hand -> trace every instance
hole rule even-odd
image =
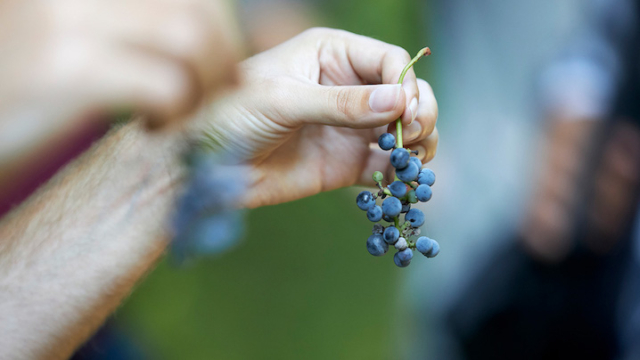
[[[197,107],[202,97],[234,79],[237,49],[229,18],[221,0],[119,0],[109,1],[87,0],[7,0],[0,3],[0,83],[0,164],[9,161],[55,135],[71,130],[88,114],[98,112],[113,113],[120,110],[139,111],[160,122],[179,119]]]
[[[401,87],[396,84],[401,71],[410,60],[409,54],[401,48],[365,37],[330,29],[311,29],[272,49],[244,61],[241,65],[242,89],[221,99],[208,112],[202,126],[208,141],[227,150],[249,164],[250,183],[245,200],[245,206],[254,207],[294,200],[321,192],[355,184],[372,185],[371,175],[376,169],[390,174],[389,153],[381,150],[374,144],[379,136],[398,116],[403,118],[405,143],[408,147],[419,150],[422,158],[428,162],[435,154],[438,137],[435,127],[438,111],[432,88],[424,81],[416,79],[413,69],[408,72]]]

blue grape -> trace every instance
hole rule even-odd
[[[415,193],[418,200],[422,202],[426,202],[430,200],[432,196],[432,191],[429,185],[423,184],[421,185],[420,185],[415,189]]]
[[[356,199],[357,205],[361,210],[366,211],[370,209],[371,207],[375,205],[376,201],[371,192],[367,191],[363,191],[358,194]]]
[[[374,224],[372,231],[373,234],[383,234],[384,230],[384,226],[383,226],[379,224]]]
[[[400,237],[396,243],[394,245],[397,250],[403,250],[407,249],[408,245],[408,244],[405,238],[404,237]]]
[[[382,208],[378,205],[373,205],[367,212],[367,217],[370,221],[374,222],[378,222],[382,219],[383,213]]]
[[[397,148],[391,152],[390,161],[393,167],[397,169],[402,169],[408,166],[409,158],[410,158],[409,153],[406,149],[402,148]]]
[[[405,216],[405,220],[410,222],[410,226],[416,228],[421,226],[424,224],[425,218],[424,214],[421,210],[414,208],[407,212]]]
[[[387,222],[392,223],[394,222],[394,219],[393,218],[388,216],[389,215],[384,214],[382,218],[383,220]]]
[[[406,248],[406,249],[398,251],[397,254],[401,262],[406,262],[411,260],[413,256],[413,252],[412,249]]]
[[[400,233],[398,229],[394,226],[388,226],[384,231],[383,235],[384,241],[390,245],[391,245],[395,244],[398,240]]]
[[[382,204],[382,211],[386,215],[392,217],[399,215],[402,209],[402,205],[399,199],[398,199],[394,197],[390,197],[386,199],[385,199]]]
[[[389,185],[388,188],[393,196],[399,198],[400,198],[406,195],[407,189],[406,184],[401,181],[395,181]]]
[[[396,170],[396,176],[401,180],[405,182],[410,182],[416,180],[418,176],[419,172],[419,168],[413,163],[409,163],[407,166],[402,169],[400,169]]]
[[[381,256],[385,254],[388,250],[388,245],[383,239],[382,235],[374,234],[369,237],[366,244],[368,252],[372,255],[377,256]]]
[[[432,240],[425,236],[424,236],[417,238],[416,245],[416,250],[417,250],[421,253],[426,256],[430,253],[433,247],[433,243]]]
[[[418,169],[421,169],[423,164],[422,163],[417,157],[410,157],[410,162],[414,163],[416,165]]]
[[[418,183],[422,185],[427,185],[432,187],[435,182],[435,173],[430,169],[426,168],[421,170],[418,176]]]
[[[394,256],[394,261],[395,265],[402,268],[406,267],[410,264],[411,260],[403,261],[401,259],[399,255],[400,252],[397,252]]]
[[[403,204],[402,207],[401,213],[407,213],[411,208],[411,204],[409,203],[405,203],[407,204]]]
[[[378,144],[382,150],[388,151],[395,147],[396,143],[396,139],[395,138],[392,134],[388,133],[385,133],[380,136],[378,140]]]
[[[425,255],[429,258],[432,258],[438,255],[440,251],[440,247],[438,242],[432,239],[431,240],[432,244],[432,248],[430,252],[427,254]]]

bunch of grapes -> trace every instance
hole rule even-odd
[[[383,174],[377,170],[373,175],[373,179],[379,190],[376,194],[366,191],[359,193],[356,200],[357,206],[367,212],[367,218],[371,221],[376,223],[373,227],[373,232],[367,241],[367,249],[373,256],[382,256],[388,251],[390,244],[398,250],[394,256],[394,263],[399,267],[405,267],[409,265],[413,256],[413,249],[417,250],[428,258],[436,257],[441,249],[438,242],[425,236],[420,237],[420,226],[424,225],[425,217],[423,212],[416,208],[411,208],[412,204],[429,201],[432,196],[432,187],[435,182],[435,173],[428,168],[422,169],[422,162],[411,154],[419,155],[417,151],[412,151],[403,147],[402,140],[402,125],[399,118],[396,122],[397,140],[392,133],[383,133],[378,140],[379,147],[386,151],[391,150],[390,163],[395,169],[395,179],[386,186],[383,185],[384,179]],[[407,71],[421,56],[430,54],[429,48],[423,48],[402,71],[398,84],[401,84]],[[377,223],[382,220],[390,224],[386,227]],[[377,199],[382,199],[381,204],[377,205]]]
[[[177,263],[182,263],[198,255],[220,254],[236,245],[241,237],[244,226],[244,215],[242,211],[237,210],[237,200],[246,189],[245,182],[241,171],[238,166],[226,165],[235,162],[228,154],[218,154],[196,148],[190,150],[184,158],[187,169],[184,192],[177,201],[172,227],[173,231],[172,254]]]

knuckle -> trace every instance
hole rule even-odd
[[[335,104],[335,107],[339,114],[343,115],[348,118],[352,117],[353,111],[351,106],[352,102],[352,97],[350,93],[345,89],[338,89],[335,94],[334,100]]]
[[[322,37],[329,35],[336,30],[324,27],[313,27],[304,31],[302,34],[303,35],[307,37],[315,38]]]

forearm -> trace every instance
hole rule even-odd
[[[0,359],[34,358],[65,359],[93,332],[130,292],[134,284],[155,262],[167,245],[166,219],[171,209],[182,175],[178,160],[181,143],[179,135],[147,135],[136,124],[130,124],[110,135],[59,174],[25,203],[0,222]]]

